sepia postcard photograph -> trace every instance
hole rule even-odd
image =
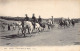
[[[53,51],[80,51],[80,0],[0,0],[0,51],[10,51],[8,50],[15,51],[17,50],[22,51],[20,50],[27,51],[50,51],[48,50]]]

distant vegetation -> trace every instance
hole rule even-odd
[[[11,20],[19,21],[25,19],[22,17],[12,17],[0,16],[0,19]]]
[[[24,20],[24,17],[16,17],[4,16],[0,16],[0,19],[11,20],[15,21],[19,21]],[[62,18],[54,18],[54,22],[56,22],[60,20]],[[79,22],[80,22],[80,18],[75,18],[77,19],[74,19],[76,23]],[[47,20],[48,19],[43,19],[43,22]],[[51,19],[53,18],[48,18]],[[31,18],[30,19],[31,21]]]

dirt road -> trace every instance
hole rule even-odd
[[[26,34],[26,37],[18,37],[17,34],[17,30],[13,31],[9,31],[1,32],[0,35],[0,46],[57,46],[70,45],[80,45],[80,23],[76,23],[76,24],[73,28],[72,26],[69,28],[64,28],[66,29],[62,28],[60,29],[59,27],[59,29],[55,27],[51,30],[47,30],[43,32],[35,33],[30,34],[33,36],[31,36],[28,34]],[[11,35],[12,35],[12,36],[11,37]]]

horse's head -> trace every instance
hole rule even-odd
[[[16,22],[17,25],[21,25],[22,24],[21,21]]]

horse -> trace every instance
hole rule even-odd
[[[43,31],[46,27],[46,23],[41,23],[40,26],[44,29],[42,29]]]
[[[34,28],[34,26],[33,26],[31,21],[24,21],[24,27],[22,27],[22,23],[20,22],[17,23],[18,25],[19,30],[18,28],[18,35],[21,29],[21,31],[23,31],[25,37],[26,31],[27,29],[28,31],[28,33],[31,34],[33,32]],[[40,23],[35,23],[35,28],[36,32],[40,32],[43,28],[38,24]]]
[[[1,24],[1,27],[4,32],[5,26],[6,25]]]
[[[75,22],[74,20],[73,20],[71,20],[71,23],[74,28]]]
[[[22,30],[23,31],[22,25],[21,21],[20,21],[16,22],[16,23],[15,27],[17,24],[18,28],[18,35],[20,32],[20,30],[23,34]]]
[[[69,27],[70,25],[70,21],[67,20],[66,22],[66,26]]]
[[[68,27],[70,26],[70,22],[66,20],[61,20],[63,21],[59,21],[59,26],[61,27],[65,27],[63,28]]]
[[[6,24],[7,23],[1,22],[0,21],[0,26],[2,31],[4,31],[6,27],[5,28]]]
[[[51,19],[47,20],[48,29],[54,28],[52,27],[55,25],[53,25],[51,20],[49,20]]]
[[[14,22],[12,25],[13,30],[16,30],[16,24]]]
[[[39,23],[35,23],[35,28],[37,31],[38,32],[39,32],[43,30],[43,26],[42,28]]]
[[[27,30],[28,28],[28,33],[30,34],[34,31],[32,30],[36,30],[36,32],[38,32],[42,31],[43,28],[41,27],[39,23],[36,22],[35,25],[35,29],[34,26],[32,23],[33,22],[27,21],[24,22],[24,26]]]
[[[32,22],[28,21],[24,21],[24,26],[25,32],[26,34],[26,29],[27,29],[29,34],[31,34],[33,31],[33,27]]]

